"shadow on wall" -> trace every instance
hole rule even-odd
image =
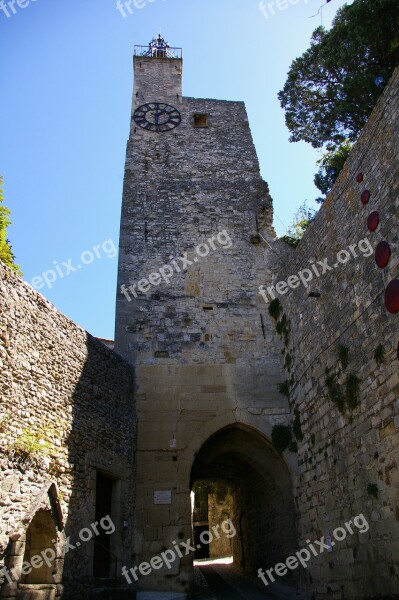
[[[0,455],[0,472],[13,482],[14,488],[5,492],[3,476],[0,485],[1,499],[6,493],[8,505],[1,513],[9,541],[4,556],[0,556],[7,570],[0,594],[1,600],[77,600],[111,598],[126,599],[134,597],[134,590],[121,590],[126,579],[119,577],[122,566],[132,561],[134,498],[134,461],[136,425],[132,368],[110,349],[69,321],[40,296],[13,275],[8,297],[17,299],[19,310],[8,313],[18,318],[5,323],[8,332],[8,361],[3,374],[13,383],[14,397],[4,394],[2,409],[9,412],[11,424],[5,434],[10,440],[6,460]],[[35,368],[20,367],[25,347],[35,356]],[[31,301],[28,306],[23,306],[27,296]],[[25,445],[21,451],[21,438]]]
[[[74,478],[68,503],[67,534],[70,538],[70,549],[65,558],[63,600],[115,598],[122,600],[135,597],[132,590],[122,590],[127,581],[121,577],[122,566],[132,561],[134,506],[134,473],[136,422],[132,368],[117,355],[97,340],[88,335],[87,346],[87,359],[73,395],[72,428],[67,440],[68,460]]]

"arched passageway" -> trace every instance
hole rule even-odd
[[[258,568],[267,568],[285,560],[296,547],[295,509],[291,477],[287,466],[283,459],[275,452],[270,443],[262,434],[246,426],[234,425],[221,430],[208,439],[197,454],[193,464],[191,475],[191,489],[198,490],[205,489],[209,492],[208,521],[204,521],[205,516],[203,503],[201,517],[195,514],[200,508],[198,501],[194,506],[194,537],[199,537],[196,526],[204,528],[208,526],[210,531],[223,518],[230,517],[237,533],[231,540],[231,548],[235,564],[244,570],[250,572],[256,572]],[[221,507],[220,511],[215,510],[215,505]]]

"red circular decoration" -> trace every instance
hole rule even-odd
[[[375,211],[371,213],[370,214],[367,221],[368,230],[371,232],[374,232],[377,228],[379,224],[379,213]]]
[[[381,241],[377,246],[375,253],[375,259],[377,266],[381,268],[385,268],[390,260],[391,254],[391,250],[389,244],[385,241]]]
[[[371,195],[369,190],[364,190],[361,195],[361,202],[365,205],[367,205],[370,199],[370,197]]]
[[[362,173],[358,173],[356,177],[356,181],[359,183],[361,183],[363,180],[363,175]]]
[[[399,312],[399,280],[395,279],[390,282],[387,287],[385,291],[385,295],[384,299],[386,308],[390,313],[394,314]]]

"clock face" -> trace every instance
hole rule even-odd
[[[171,130],[181,124],[181,114],[176,108],[168,104],[156,102],[145,104],[136,109],[134,113],[133,118],[136,124],[146,130],[156,132],[166,132]]]

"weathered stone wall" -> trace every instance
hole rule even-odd
[[[113,561],[119,577],[121,566],[129,562],[133,540],[134,488],[134,454],[136,429],[132,369],[121,358],[60,313],[51,304],[0,263],[0,307],[1,313],[0,364],[1,405],[0,412],[0,564],[15,567],[18,582],[24,553],[27,527],[39,509],[52,512],[58,530],[56,542],[57,562],[54,579],[58,598],[62,590],[61,580],[65,587],[63,598],[85,598],[87,588],[97,589],[99,585],[93,578],[93,539],[86,542],[80,541],[79,532],[96,521],[96,473],[100,472],[115,480],[111,517],[117,529],[111,536],[111,549],[115,554]],[[16,584],[7,582],[2,576],[3,585],[0,594],[2,598],[15,597]],[[66,553],[63,579],[61,564],[65,549],[66,537],[70,537],[70,544],[79,546]],[[123,521],[128,521],[128,527],[123,531]],[[114,571],[109,581],[114,584]]]
[[[231,538],[226,537],[221,529],[222,523],[228,519],[234,519],[234,504],[233,497],[230,490],[227,487],[220,492],[208,494],[208,514],[210,531],[213,531],[212,527],[216,527],[220,533],[219,537],[215,535],[212,540],[209,546],[210,556],[212,558],[231,556],[233,552],[233,543]]]
[[[289,422],[288,400],[277,391],[277,384],[283,380],[280,347],[264,302],[257,292],[260,284],[271,280],[271,250],[260,238],[258,231],[271,243],[275,238],[272,223],[272,204],[267,185],[261,178],[244,103],[176,97],[175,60],[169,61],[171,83],[155,90],[152,81],[163,81],[166,59],[147,59],[144,72],[135,58],[135,88],[141,97],[133,96],[133,110],[144,102],[169,102],[181,111],[181,125],[164,134],[132,127],[127,149],[120,241],[115,350],[136,367],[138,428],[137,480],[138,490],[136,553],[134,564],[147,561],[177,540],[191,537],[190,492],[190,473],[195,456],[209,437],[226,427],[240,426],[270,442],[270,432],[275,422]],[[192,574],[192,555],[175,561],[172,570],[161,569],[139,579],[142,590],[180,592],[183,596],[189,591]],[[263,453],[272,455],[285,475],[274,474],[270,485],[287,489],[288,468],[269,446],[262,446]],[[154,494],[160,491],[171,491],[171,504],[158,506]],[[281,517],[291,531],[294,514],[280,503]],[[168,281],[152,276],[165,266],[173,267]],[[195,118],[197,114],[207,115],[206,127],[198,127]],[[242,462],[251,461],[251,456],[242,454]],[[179,259],[186,256],[190,262],[186,265]],[[276,543],[276,552],[284,550]]]
[[[399,587],[399,368],[396,349],[399,341],[399,316],[388,313],[384,305],[384,292],[388,282],[398,276],[399,255],[398,234],[399,184],[399,69],[381,98],[334,187],[299,246],[294,250],[277,241],[274,248],[281,258],[275,264],[274,284],[313,266],[328,259],[329,270],[309,283],[307,289],[301,284],[293,290],[281,284],[279,297],[290,326],[290,340],[284,352],[292,356],[292,367],[288,374],[292,412],[299,411],[304,438],[299,444],[300,474],[296,481],[297,500],[301,515],[301,545],[306,546],[306,540],[320,537],[362,512],[371,526],[368,533],[349,535],[343,542],[337,542],[333,550],[309,561],[307,586],[316,598],[375,598],[397,594]],[[386,269],[377,268],[373,251],[382,239],[391,244],[392,256]],[[359,405],[354,408],[356,393],[348,394],[343,414],[336,405],[345,400],[346,383],[350,373],[360,379]],[[375,233],[368,232],[367,217],[373,211],[379,211],[380,225]],[[375,352],[381,344],[386,353],[381,365],[376,361]],[[361,201],[361,193],[367,189],[372,194],[366,206]],[[326,378],[334,375],[338,387],[329,379],[335,402],[329,393]],[[320,297],[309,297],[309,292],[320,292]],[[356,176],[363,173],[363,182],[357,183]],[[349,350],[347,367],[344,347]]]

